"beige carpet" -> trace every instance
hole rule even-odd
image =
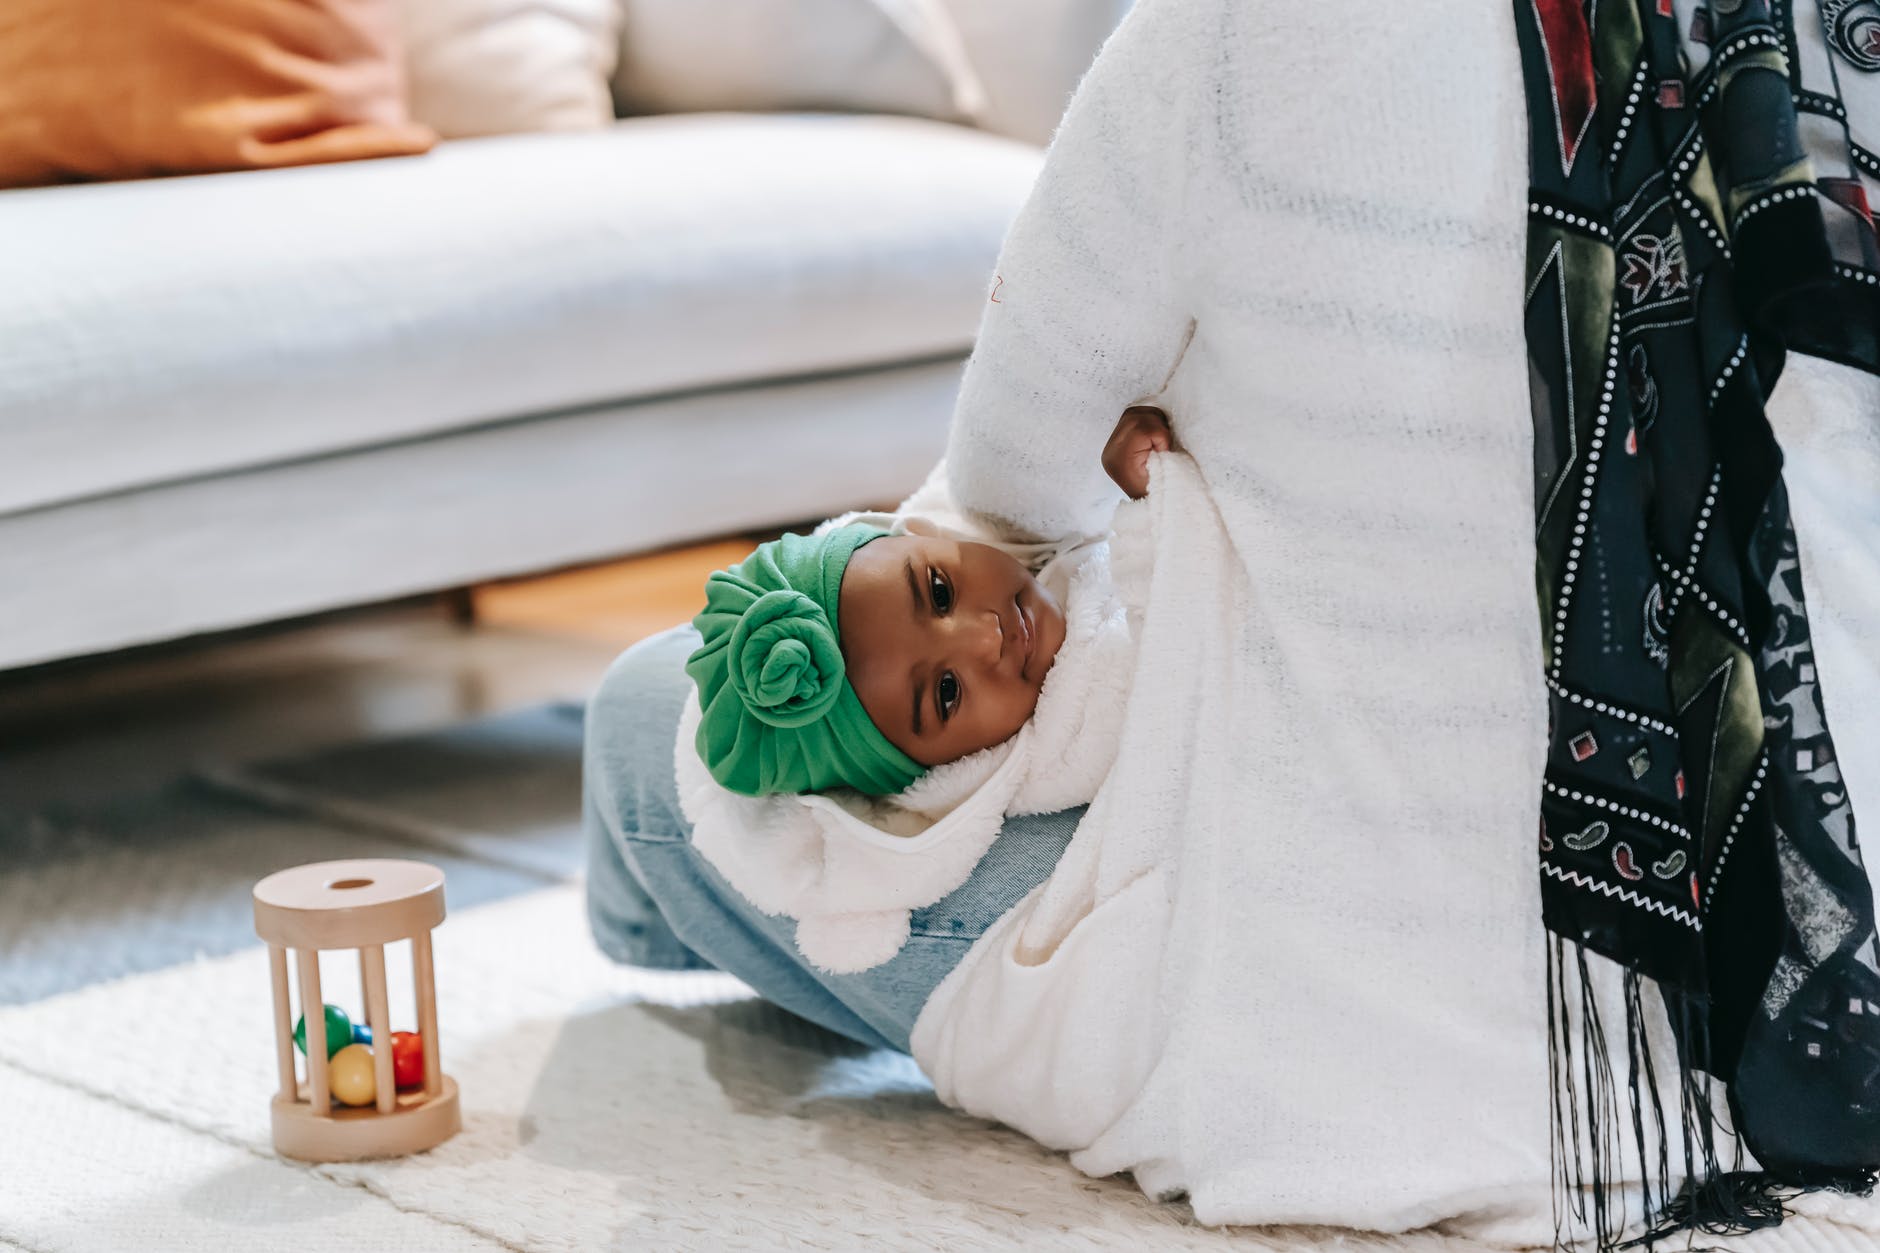
[[[328,1250],[923,1249],[1397,1250],[1401,1253],[1462,1253],[1482,1246],[1430,1232],[1395,1239],[1321,1230],[1212,1231],[1195,1227],[1181,1206],[1152,1204],[1124,1180],[1093,1181],[1018,1135],[941,1109],[908,1058],[856,1048],[764,1005],[724,976],[659,976],[609,966],[586,939],[579,886],[560,886],[454,913],[437,935],[444,1066],[462,1084],[466,1130],[434,1152],[405,1160],[312,1168],[278,1161],[267,1148],[267,1105],[274,1081],[266,965],[258,948],[102,984],[0,1013],[0,1249],[298,1253]],[[1853,1253],[1874,1247],[1871,1235],[1823,1222],[1787,1227],[1782,1242],[1726,1241],[1729,1246]],[[356,1002],[349,963],[330,957],[329,999]]]

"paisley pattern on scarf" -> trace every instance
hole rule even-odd
[[[1540,831],[1543,915],[1551,933],[1659,985],[1678,1035],[1685,1118],[1657,1113],[1660,1136],[1684,1142],[1688,1177],[1716,1186],[1715,1114],[1696,1097],[1697,1131],[1688,1115],[1699,1070],[1728,1084],[1733,1125],[1772,1179],[1799,1186],[1857,1178],[1880,1162],[1880,968],[1874,909],[1817,684],[1795,538],[1765,403],[1791,350],[1880,373],[1880,243],[1869,206],[1880,162],[1864,142],[1880,139],[1880,3],[1863,0],[1514,0],[1531,123],[1526,315],[1535,439],[1537,570],[1551,730]],[[1633,1058],[1631,1126],[1641,1127],[1638,1058]]]

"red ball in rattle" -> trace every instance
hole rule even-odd
[[[420,1086],[424,1078],[424,1066],[422,1036],[416,1032],[396,1031],[391,1034],[391,1042],[395,1085],[400,1089]]]

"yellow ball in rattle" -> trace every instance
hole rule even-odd
[[[328,1062],[330,1088],[334,1098],[345,1105],[362,1106],[372,1104],[376,1098],[376,1079],[374,1057],[369,1047],[363,1044],[353,1043],[339,1050]]]

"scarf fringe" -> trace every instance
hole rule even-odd
[[[1875,1171],[1827,1172],[1805,1178],[1779,1178],[1765,1171],[1743,1170],[1743,1142],[1712,1100],[1708,1031],[1702,1006],[1695,999],[1658,985],[1659,994],[1677,1029],[1678,1057],[1669,1060],[1663,1080],[1677,1084],[1676,1124],[1668,1123],[1659,1065],[1652,1052],[1642,975],[1624,969],[1618,986],[1625,1013],[1624,1097],[1584,946],[1555,935],[1547,941],[1548,1028],[1555,1248],[1564,1248],[1590,1237],[1600,1253],[1643,1246],[1648,1249],[1678,1234],[1741,1235],[1780,1224],[1788,1214],[1787,1203],[1805,1192],[1830,1189],[1866,1196],[1876,1187]],[[1640,1176],[1634,1185],[1626,1182],[1627,1133]],[[1634,1213],[1643,1215],[1643,1233],[1623,1240]],[[1675,1192],[1671,1170],[1674,1138],[1682,1172]],[[1626,1197],[1631,1186],[1639,1188],[1639,1209],[1632,1212]],[[1727,1151],[1732,1163],[1726,1170],[1718,1146]]]

